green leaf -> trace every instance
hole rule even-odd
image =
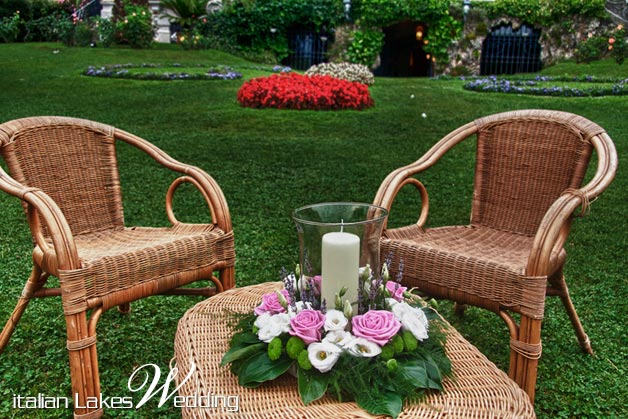
[[[230,344],[232,347],[237,345],[248,344],[256,343],[260,341],[257,335],[251,332],[240,332],[235,334],[234,334],[231,340]]]
[[[293,361],[287,357],[283,357],[275,361],[271,361],[266,351],[256,354],[247,359],[244,366],[240,369],[238,379],[240,385],[247,387],[256,387],[263,382],[275,379],[288,370]]]
[[[255,353],[262,352],[266,352],[266,344],[262,342],[256,344],[250,345],[242,345],[234,346],[227,351],[223,357],[221,361],[220,366],[224,366],[231,362],[253,356]]]
[[[401,413],[403,402],[401,395],[391,392],[366,392],[355,395],[355,400],[358,405],[372,415],[388,415],[395,418]]]
[[[432,358],[432,357],[428,355],[425,362],[427,375],[428,375],[428,387],[432,389],[441,390],[443,389],[442,384],[442,376],[438,366],[436,362]]]
[[[298,367],[298,388],[300,396],[304,404],[306,405],[313,401],[322,397],[327,390],[329,382],[329,376],[315,371],[306,372],[302,369]]]
[[[429,380],[426,365],[423,360],[414,359],[398,363],[398,374],[417,388],[429,388]]]

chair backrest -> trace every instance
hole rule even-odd
[[[579,188],[585,175],[593,148],[589,140],[594,135],[604,132],[601,127],[584,118],[563,112],[535,110],[499,114],[476,120],[478,126],[476,172],[475,176],[471,223],[527,235],[534,235],[545,213],[562,192],[570,188]]]
[[[51,197],[61,209],[74,235],[120,226],[124,224],[113,127],[86,120],[62,117],[36,117],[15,120],[0,125],[0,153],[5,160],[9,171],[13,178],[24,185],[39,188]]]

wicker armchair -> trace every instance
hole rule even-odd
[[[541,326],[546,296],[560,296],[583,350],[592,354],[591,346],[571,301],[563,274],[566,255],[564,248],[571,222],[579,206],[585,214],[591,201],[607,187],[614,177],[618,163],[614,144],[603,129],[585,118],[564,112],[537,110],[527,110],[502,113],[478,119],[461,127],[444,137],[417,161],[390,173],[379,187],[374,203],[390,209],[399,190],[407,184],[419,189],[422,203],[420,218],[416,224],[393,229],[385,229],[380,242],[381,254],[393,256],[393,269],[401,259],[404,263],[403,280],[407,286],[415,287],[429,295],[455,301],[458,308],[468,304],[493,311],[504,319],[509,328],[511,352],[509,374],[534,401],[538,361],[541,355]],[[476,163],[470,225],[424,228],[429,206],[426,188],[414,176],[435,164],[450,148],[470,137],[477,138]],[[581,187],[593,149],[597,154],[597,170],[586,186]],[[515,321],[510,313],[520,313],[520,325]]]
[[[0,168],[0,189],[23,200],[34,243],[32,271],[16,307],[0,335],[0,353],[7,344],[14,329],[30,300],[35,297],[61,296],[66,323],[72,390],[84,408],[87,398],[99,397],[100,389],[96,344],[96,325],[102,313],[116,305],[126,311],[130,302],[156,294],[193,294],[209,296],[234,286],[234,240],[229,211],[221,189],[210,176],[198,168],[180,163],[150,143],[134,135],[110,126],[86,120],[62,117],[35,117],[11,121],[0,125],[0,150],[11,175]],[[145,152],[159,164],[181,174],[165,192],[166,212],[172,227],[128,227],[124,225],[120,183],[116,154],[116,141],[125,142]],[[182,224],[175,217],[172,204],[175,191],[182,182],[190,182],[196,186],[205,199],[211,212],[211,224]],[[103,409],[75,408],[75,418],[94,418],[102,416]],[[203,288],[178,288],[197,280],[208,280],[214,285]],[[59,278],[59,288],[48,288],[44,286],[50,274]]]

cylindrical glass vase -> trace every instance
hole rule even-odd
[[[342,300],[349,300],[353,306],[357,300],[360,269],[368,266],[376,273],[380,268],[379,242],[384,221],[389,213],[385,208],[363,203],[335,202],[309,205],[294,210],[292,217],[296,225],[299,240],[300,254],[300,273],[299,284],[314,284],[316,290],[320,282],[320,301],[325,301],[327,309],[334,308],[336,296],[344,286],[347,291]]]

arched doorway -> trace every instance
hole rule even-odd
[[[385,36],[384,43],[380,56],[381,63],[375,71],[375,75],[389,77],[420,77],[431,76],[431,60],[429,56],[423,49],[426,32],[426,26],[418,22],[406,20],[382,29]]]
[[[525,24],[514,30],[511,24],[504,24],[494,28],[487,36],[483,43],[480,64],[480,75],[512,74],[516,73],[537,72],[541,69],[541,48],[540,41],[541,31]]]

